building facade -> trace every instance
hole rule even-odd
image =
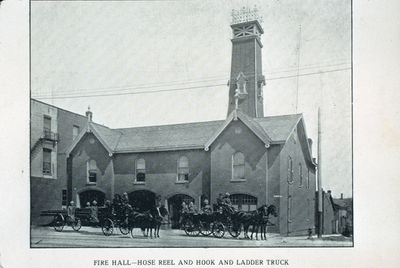
[[[314,229],[315,223],[314,213],[315,203],[315,174],[316,166],[312,158],[310,141],[307,137],[303,116],[299,114],[264,117],[262,87],[266,84],[262,73],[261,54],[262,46],[260,38],[263,31],[258,21],[254,20],[231,25],[233,33],[232,44],[232,62],[229,86],[229,98],[227,119],[223,120],[171,125],[114,129],[94,123],[92,119],[92,114],[89,110],[85,117],[67,117],[72,115],[58,113],[58,121],[67,120],[69,125],[59,125],[60,137],[64,131],[71,134],[74,125],[80,128],[75,139],[66,139],[61,151],[61,137],[57,145],[59,165],[57,169],[62,171],[58,188],[55,192],[66,194],[66,203],[73,199],[80,208],[95,200],[101,205],[107,200],[112,200],[114,194],[128,193],[130,202],[137,210],[146,210],[160,198],[168,210],[172,227],[176,226],[182,202],[194,202],[199,208],[205,197],[215,204],[218,194],[229,192],[234,206],[239,210],[251,211],[264,204],[272,204],[276,206],[280,216],[272,220],[276,225],[268,230],[286,235],[307,234],[309,228]]]
[[[49,209],[59,209],[67,205],[67,178],[65,150],[78,135],[87,122],[86,117],[78,114],[73,113],[45,103],[32,99],[30,103],[31,107],[30,127],[31,125],[30,147],[31,213],[32,222],[36,224],[47,221],[39,217],[41,211]]]

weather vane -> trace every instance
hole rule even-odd
[[[257,20],[258,21],[262,24],[263,20],[262,16],[259,15],[259,10],[256,5],[255,5],[253,9],[248,8],[244,7],[238,10],[232,9],[232,24],[236,24],[245,22]]]

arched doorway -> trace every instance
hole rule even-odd
[[[182,208],[182,202],[186,202],[184,203],[188,204],[191,202],[195,203],[195,202],[194,198],[184,194],[175,194],[168,199],[168,207],[169,215],[171,223],[171,228],[175,229],[179,228],[179,221],[181,214],[180,212]]]
[[[149,210],[155,205],[156,201],[156,194],[150,191],[146,190],[138,190],[136,191],[130,192],[128,195],[129,198],[129,202],[136,211],[143,212]]]
[[[102,206],[104,205],[105,197],[105,193],[102,192],[98,190],[86,190],[79,193],[79,195],[80,207],[86,207],[86,204],[89,202],[91,205],[94,200],[96,201],[98,206]]]
[[[257,198],[253,196],[245,194],[232,194],[230,197],[232,204],[235,208],[241,211],[252,211],[257,209]]]

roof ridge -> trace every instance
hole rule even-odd
[[[191,125],[198,125],[202,124],[204,125],[208,124],[215,123],[223,122],[225,120],[213,120],[211,121],[190,122],[185,123],[169,124],[159,125],[141,126],[132,127],[120,128],[114,128],[111,130],[125,130],[132,129],[149,128],[168,127],[178,126]]]
[[[295,114],[276,115],[269,116],[259,117],[254,117],[254,119],[267,119],[271,118],[284,117],[290,117],[299,116],[303,116],[303,113],[297,113]]]

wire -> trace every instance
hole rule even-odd
[[[41,97],[33,96],[33,98],[44,99],[68,99],[73,98],[94,97],[115,96],[129,95],[142,94],[158,93],[161,92],[179,91],[193,89],[201,88],[205,88],[221,86],[226,86],[226,82],[222,84],[218,84],[202,86],[198,86],[182,88],[170,89],[163,90],[143,91],[134,92],[120,93],[100,94],[90,95],[86,95],[66,96],[61,96],[45,97]]]
[[[66,99],[77,98],[92,97],[115,96],[127,95],[146,94],[163,92],[180,91],[194,89],[203,88],[207,88],[221,86],[226,86],[226,82],[222,84],[205,85],[197,86],[180,88],[170,89],[159,90],[143,91],[132,92],[118,93],[100,94],[78,95],[66,96],[62,95],[44,96],[36,95],[31,98],[44,99]],[[267,81],[292,78],[304,76],[308,76],[312,75],[328,73],[348,70],[352,68],[341,68],[343,69],[338,69],[323,71],[313,72],[309,73],[305,73],[297,75],[286,76],[266,78]],[[250,73],[245,75],[250,76]],[[137,88],[131,88],[134,89],[139,89]]]
[[[176,85],[181,85],[197,83],[214,81],[225,80],[227,76],[211,76],[201,80],[177,80],[162,82],[141,84],[120,86],[108,87],[93,88],[91,89],[87,88],[83,88],[78,90],[71,90],[57,91],[57,96],[65,95],[67,96],[71,94],[78,93],[78,94],[84,91],[88,94],[91,93],[97,93],[110,92],[111,89],[114,92],[125,91],[134,89],[155,88],[160,87],[164,87]],[[343,65],[348,63],[336,63],[338,64],[316,66],[310,67],[299,68],[299,70],[303,70],[319,68],[331,67]],[[280,73],[292,72],[297,71],[297,68],[293,69],[289,69],[281,71],[271,72],[266,72],[267,75],[271,74]],[[44,93],[42,94],[38,92],[36,96],[37,98],[42,97],[47,97],[51,95]],[[255,74],[247,74],[245,75],[251,76]],[[308,66],[307,64],[303,66]]]

